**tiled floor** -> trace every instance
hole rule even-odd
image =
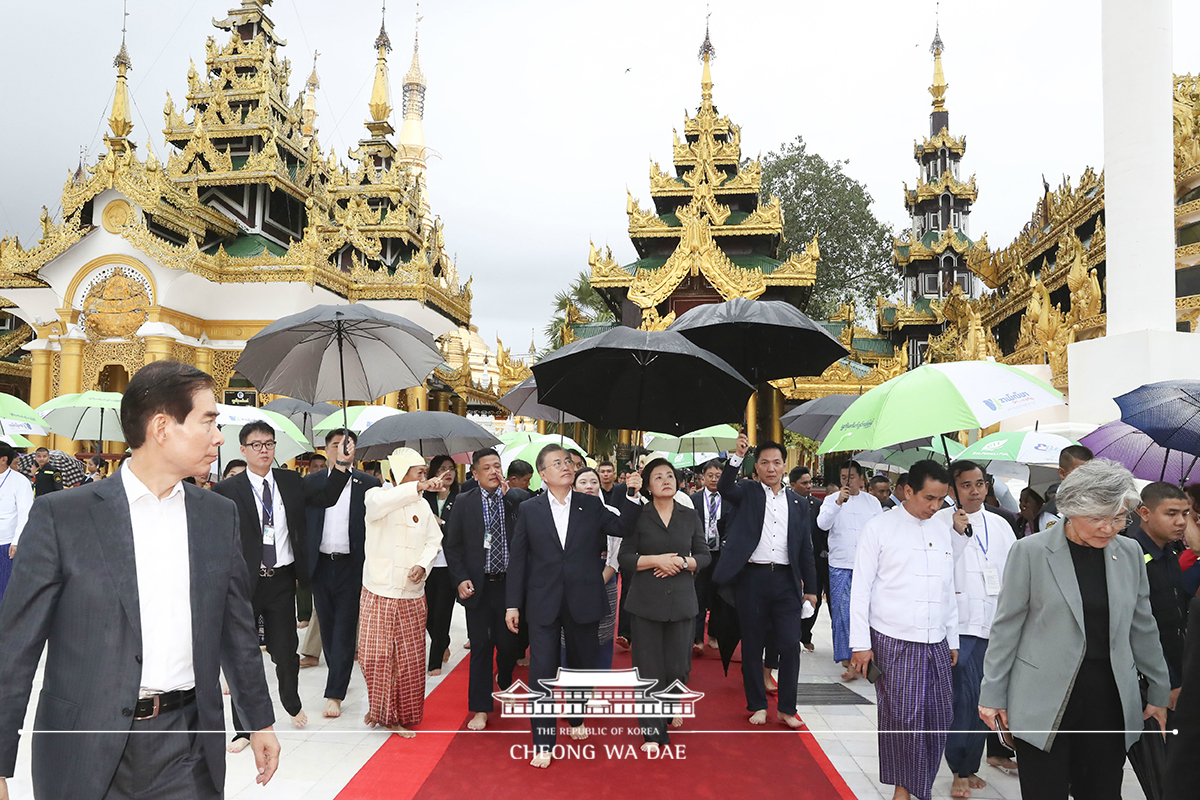
[[[310,720],[305,730],[292,729],[272,687],[281,724],[276,726],[282,746],[280,770],[266,788],[254,784],[256,772],[250,751],[229,757],[225,796],[231,800],[332,800],[386,740],[389,734],[368,730],[362,722],[366,707],[365,685],[359,671],[355,668],[341,718],[329,720],[321,717],[326,670],[323,666],[301,670],[300,693]],[[892,797],[892,787],[879,783],[875,705],[805,706],[802,694],[798,711],[858,799],[869,800]],[[824,613],[815,633],[816,653],[802,655],[801,682],[840,682],[841,667],[833,662],[827,618]],[[1017,779],[985,765],[979,773],[990,785],[973,793],[976,798],[1014,800],[1021,796]],[[10,800],[31,800],[28,739],[22,739],[15,779],[9,781]],[[466,669],[464,609],[456,605],[452,629],[451,662],[446,667]],[[1145,798],[1127,765],[1121,795],[1128,800]],[[934,799],[949,798],[951,778],[944,764],[934,784]],[[862,679],[848,686],[874,702],[874,688]],[[41,682],[39,670],[26,723],[32,725],[34,706]],[[273,670],[265,656],[269,686],[274,683]],[[426,691],[431,691],[442,678],[429,678]],[[232,727],[226,702],[227,726]]]

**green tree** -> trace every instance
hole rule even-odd
[[[819,234],[820,257],[815,285],[804,309],[811,317],[828,319],[845,301],[853,303],[860,317],[871,315],[876,295],[888,296],[899,288],[899,279],[892,262],[893,232],[889,226],[879,221],[871,211],[872,198],[865,186],[845,173],[846,161],[828,161],[808,149],[802,137],[798,135],[793,142],[784,143],[778,152],[770,152],[763,158],[762,175],[763,195],[780,197],[784,216],[784,241],[778,258],[786,259],[793,253],[802,253],[815,234]]]
[[[614,319],[612,314],[596,290],[591,286],[589,273],[581,271],[566,290],[558,292],[555,298],[554,312],[544,331],[550,343],[547,353],[562,346],[568,307],[572,305],[593,321],[609,321]]]

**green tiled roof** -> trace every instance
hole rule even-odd
[[[233,240],[224,244],[224,248],[227,254],[232,257],[249,257],[259,255],[265,246],[272,255],[279,256],[285,255],[288,249],[258,234],[247,234],[243,233]],[[219,245],[210,246],[206,251],[210,255],[216,253]]]
[[[893,347],[890,341],[886,339],[868,338],[855,337],[853,340],[853,348],[858,351],[875,353],[890,356],[893,352]]]
[[[844,329],[844,323],[840,322],[835,322],[820,320],[813,320],[819,325],[823,327],[829,334],[835,338],[839,337]]]
[[[749,213],[740,211],[732,211],[724,224],[725,226],[736,225],[740,225],[746,218],[750,216]],[[659,216],[669,227],[681,227],[681,223],[674,211]],[[720,234],[720,226],[713,228],[713,232],[718,235]]]
[[[885,306],[882,311],[883,320],[889,323],[894,322],[897,310],[895,306]]]
[[[864,377],[872,370],[868,366],[848,358],[842,358],[838,363],[850,369],[853,374],[857,377]]]
[[[619,323],[610,320],[606,321],[575,323],[571,325],[572,332],[577,339],[584,339],[593,337],[606,332],[617,326]]]

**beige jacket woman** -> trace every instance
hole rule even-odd
[[[366,536],[363,587],[377,595],[390,598],[413,599],[424,597],[424,578],[418,584],[408,580],[409,573],[414,566],[421,566],[427,575],[434,560],[441,547],[441,529],[429,505],[417,490],[418,482],[409,482],[398,485],[373,488],[366,492]]]

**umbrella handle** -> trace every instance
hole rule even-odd
[[[343,411],[343,426],[346,432],[344,436],[342,445],[343,455],[348,456],[349,452],[348,446],[349,442],[348,409],[346,397],[344,363],[343,349],[344,333],[342,320],[338,320],[336,324],[336,330],[339,358],[339,372]]]
[[[951,488],[953,492],[957,508],[961,509],[962,505],[958,494],[956,482],[951,473]],[[942,441],[943,449],[946,459],[947,467],[949,467],[951,462],[948,452],[948,446],[944,435],[939,436]],[[973,537],[973,528],[969,521],[964,532],[968,538]]]

